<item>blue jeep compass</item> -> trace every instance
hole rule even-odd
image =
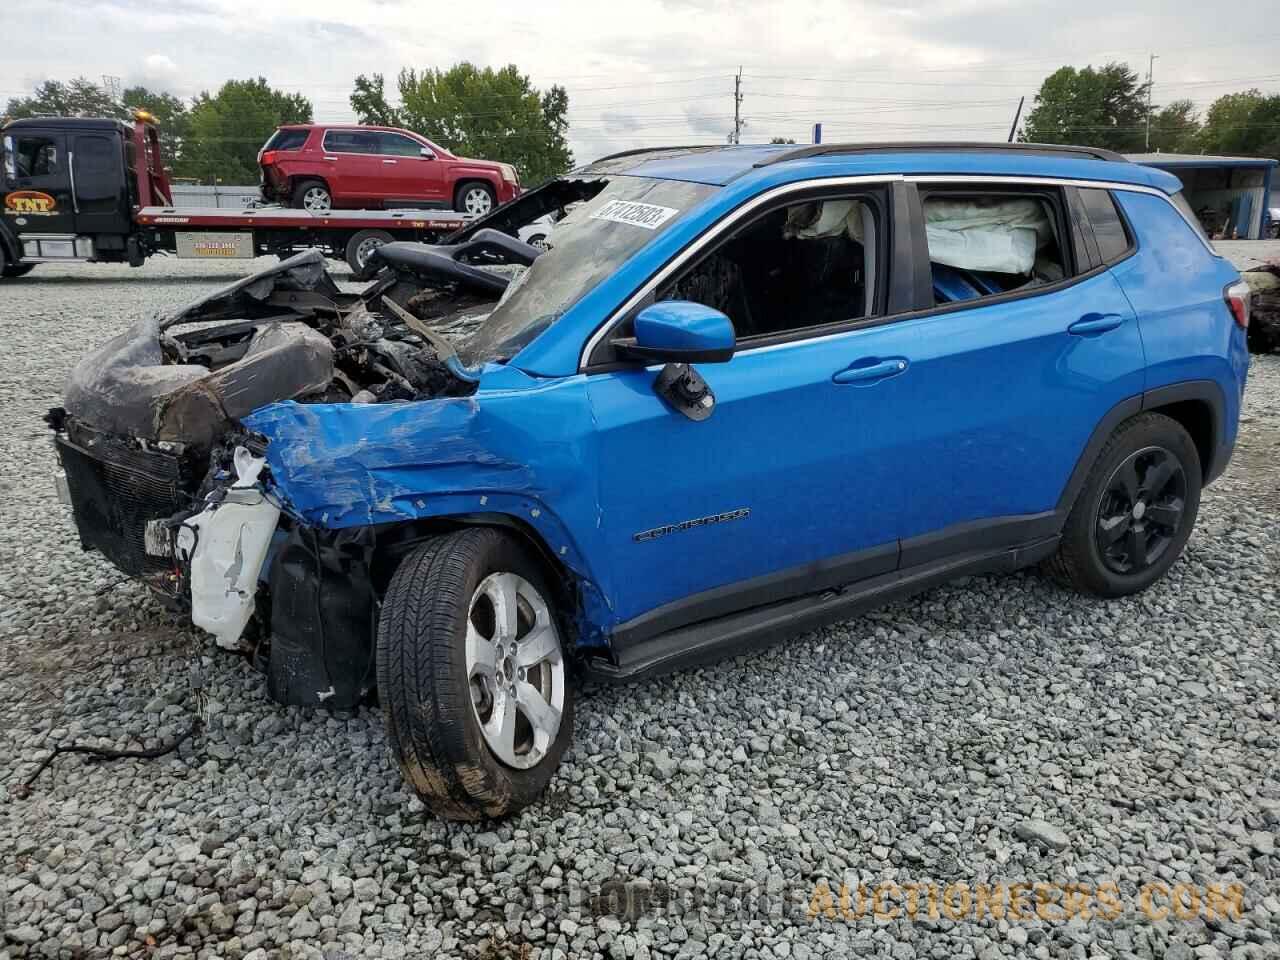
[[[572,672],[632,679],[804,631],[958,576],[1041,565],[1059,581],[1101,598],[1145,590],[1175,562],[1194,528],[1202,487],[1222,472],[1231,454],[1247,369],[1248,288],[1205,238],[1171,175],[1089,148],[974,143],[672,148],[617,155],[583,167],[498,209],[437,246],[388,244],[372,255],[379,274],[362,294],[340,292],[314,254],[302,254],[171,315],[142,322],[82,360],[51,418],[81,541],[179,603],[224,646],[254,658],[279,702],[351,707],[377,690],[405,776],[431,809],[450,818],[499,817],[533,801],[549,781],[572,735]],[[555,222],[539,249],[517,240],[520,227],[544,216]]]

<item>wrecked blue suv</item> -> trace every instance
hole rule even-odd
[[[431,808],[448,818],[498,817],[533,801],[549,780],[572,734],[571,672],[635,679],[808,629],[960,575],[1042,565],[1058,579],[1094,596],[1117,597],[1147,588],[1175,562],[1193,528],[1202,488],[1227,465],[1247,372],[1248,288],[1207,242],[1170,175],[1083,147],[918,145],[717,147],[644,151],[603,159],[521,197],[434,247],[390,243],[373,256],[378,275],[362,294],[341,292],[315,255],[303,254],[167,316],[150,318],[88,355],[69,378],[64,406],[49,413],[81,542],[189,610],[194,622],[265,670],[270,694],[282,703],[352,707],[377,691],[405,777]],[[542,250],[516,240],[520,227],[546,216],[556,222]]]

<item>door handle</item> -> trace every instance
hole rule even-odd
[[[330,162],[336,162],[338,158],[331,156],[324,156],[323,159]]]
[[[1080,336],[1087,336],[1099,334],[1115,329],[1123,323],[1125,318],[1119,314],[1105,314],[1091,313],[1085,315],[1067,327],[1068,334]]]
[[[834,374],[832,379],[835,384],[871,384],[901,374],[907,369],[908,363],[905,358],[897,357],[880,360],[873,358],[864,358],[849,367]]]
[[[397,161],[393,159],[384,159],[382,162],[385,164],[395,164]]]

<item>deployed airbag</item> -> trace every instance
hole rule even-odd
[[[1043,203],[1037,199],[1025,197],[1002,199],[955,199],[933,195],[923,200],[930,261],[962,269],[1014,274],[1030,274],[1035,263],[1037,251],[1052,238],[1052,227]]]

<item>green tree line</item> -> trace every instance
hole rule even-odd
[[[393,107],[386,101],[382,75],[355,77],[350,100],[359,122],[412,129],[458,155],[511,163],[517,167],[526,186],[532,186],[568,169],[573,159],[567,145],[569,95],[558,85],[541,92],[512,64],[497,70],[461,63],[446,70],[401,70],[398,80],[399,104]],[[158,119],[166,164],[173,176],[207,182],[251,184],[259,179],[257,152],[279,124],[313,121],[313,105],[306,97],[272,88],[264,78],[226,81],[215,93],[206,91],[187,102],[168,93],[137,86],[126,89],[118,101],[89,79],[81,77],[65,82],[53,80],[41,83],[29,95],[10,99],[2,115],[12,118],[60,116],[130,119],[134,109],[146,109]]]
[[[1220,96],[1201,114],[1191,100],[1181,99],[1151,106],[1148,135],[1148,85],[1126,63],[1112,62],[1097,68],[1064,66],[1047,77],[1041,85],[1019,136],[1025,142],[1076,144],[1106,148],[1126,153],[1147,152],[1164,152],[1254,156],[1280,158],[1280,94],[1264,94],[1256,88]]]

